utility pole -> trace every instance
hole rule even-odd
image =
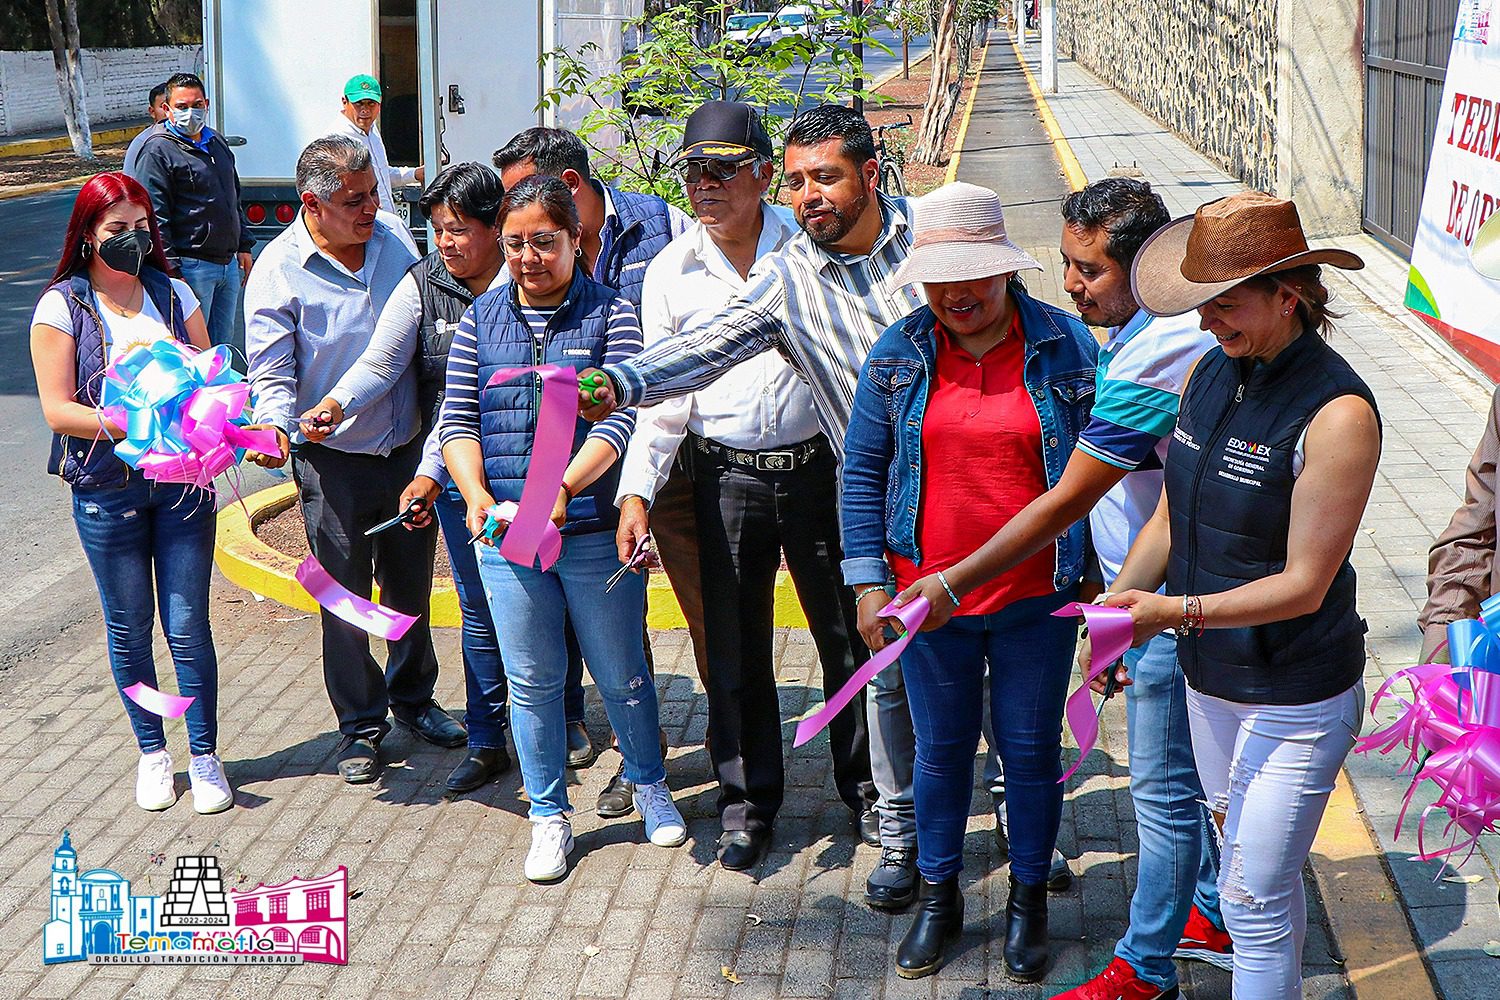
[[[1016,37],[1017,49],[1022,60],[1025,60],[1026,32],[1026,16],[1027,0],[1012,0]]]
[[[1055,0],[1041,0],[1041,85],[1044,92],[1050,94],[1058,94],[1058,77],[1056,36]]]
[[[852,105],[854,111],[862,116],[864,103],[861,92],[864,84],[862,73],[863,47],[859,39],[863,36],[863,32],[856,32],[856,39],[852,47],[853,55],[857,68],[853,83],[854,95]],[[863,15],[864,0],[850,0],[850,16],[857,19]]]

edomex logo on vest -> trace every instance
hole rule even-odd
[[[129,880],[109,868],[80,869],[70,835],[65,831],[51,867],[51,911],[43,933],[44,964],[85,961],[93,965],[142,964],[290,965],[311,962],[347,965],[347,870],[343,865],[318,879],[293,878],[277,885],[258,884],[253,890],[225,889],[217,855],[180,855],[172,868],[165,896],[135,895]],[[152,864],[163,864],[165,855],[151,855]]]

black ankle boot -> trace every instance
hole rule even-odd
[[[919,882],[915,920],[899,947],[897,957],[897,973],[901,978],[914,979],[934,974],[945,962],[944,950],[961,936],[963,921],[963,900],[956,876],[939,883],[931,883],[924,879]]]
[[[1049,959],[1047,897],[1046,881],[1032,885],[1021,883],[1012,876],[1010,882],[1010,894],[1006,909],[1006,926],[1004,955],[1007,977],[1019,982],[1037,982],[1043,978]]]

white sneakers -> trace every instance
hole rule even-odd
[[[172,759],[166,749],[158,752],[142,754],[138,766],[136,794],[138,804],[143,810],[154,811],[166,810],[176,802]]]
[[[216,754],[191,756],[189,773],[194,809],[201,814],[211,814],[224,811],[233,805],[233,793],[220,760]],[[138,767],[136,794],[138,806],[149,811],[165,810],[175,803],[176,795],[172,757],[166,750],[141,755]]]
[[[525,861],[524,870],[525,877],[532,882],[550,882],[560,878],[567,872],[567,858],[575,846],[569,819],[562,815],[551,815],[533,819],[532,843]]]
[[[215,753],[191,756],[189,772],[194,808],[200,814],[215,814],[233,806],[234,796],[219,757]]]
[[[685,823],[673,801],[666,780],[650,785],[637,785],[633,797],[634,806],[643,818],[647,837],[652,844],[662,847],[676,847],[686,842],[687,834]]]

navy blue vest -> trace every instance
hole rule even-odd
[[[94,293],[86,275],[76,274],[49,287],[59,289],[67,301],[71,315],[77,377],[76,402],[97,407],[104,369],[108,368],[102,322],[96,311]],[[134,470],[115,457],[113,443],[101,437],[97,440],[54,434],[47,470],[77,488],[123,487]],[[139,275],[145,291],[161,316],[168,317],[172,335],[181,343],[190,343],[181,306],[168,277],[147,265]]]
[[[603,282],[616,290],[639,311],[641,300],[641,291],[647,266],[673,238],[667,203],[658,196],[611,189],[610,194],[616,215],[609,220],[610,232],[600,235],[603,246],[603,267],[595,272]]]
[[[550,319],[544,340],[538,344],[520,310],[513,282],[479,295],[473,305],[476,327],[478,383],[483,388],[497,369],[553,363],[577,368],[602,367],[607,347],[608,318],[618,298],[614,290],[593,281],[577,269],[564,301]],[[494,499],[519,501],[530,462],[530,450],[536,424],[541,391],[540,378],[531,377],[480,390],[480,429],[485,472]],[[614,503],[619,476],[619,461],[569,503],[563,534],[580,534],[614,529],[619,519]],[[581,447],[592,425],[580,417],[575,422],[573,454]]]
[[[451,274],[443,264],[440,252],[435,250],[412,266],[409,272],[414,278],[419,292],[421,311],[417,357],[418,399],[424,439],[437,422],[446,386],[447,361],[454,333],[463,315],[475,299],[467,286]]]
[[[1358,395],[1376,409],[1374,395],[1346,361],[1313,332],[1306,332],[1267,364],[1230,359],[1217,347],[1200,361],[1187,388],[1166,462],[1165,487],[1169,501],[1171,537],[1166,594],[1216,594],[1285,569],[1293,484],[1293,453],[1308,423],[1325,404],[1344,395]],[[1319,609],[1307,616],[1253,627],[1213,629],[1178,642],[1178,656],[1188,682],[1201,693],[1235,702],[1292,705],[1313,703],[1340,694],[1359,680],[1364,669],[1366,624],[1355,611],[1356,575],[1346,555]]]

